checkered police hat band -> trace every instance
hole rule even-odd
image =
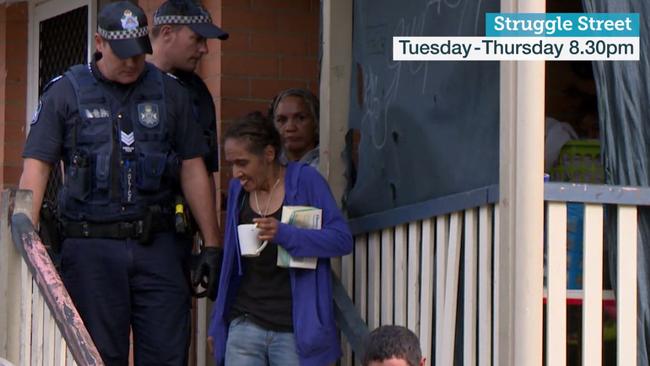
[[[211,17],[207,15],[184,16],[182,15],[167,15],[163,16],[156,16],[155,15],[153,25],[172,24],[189,24],[208,23],[212,23]]]
[[[143,37],[147,35],[148,31],[146,25],[145,27],[135,28],[136,29],[120,30],[112,31],[106,30],[98,26],[98,32],[101,37],[107,40],[120,40],[133,39]]]

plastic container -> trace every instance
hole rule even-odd
[[[557,163],[552,167],[550,172],[553,181],[559,181],[579,183],[603,184],[604,180],[604,176],[603,169],[600,157],[600,144],[598,140],[569,140],[562,148]]]

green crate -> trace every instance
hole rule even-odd
[[[551,180],[569,182],[579,183],[604,184],[604,174],[600,156],[600,144],[598,140],[569,140],[562,148],[557,162],[551,169]]]

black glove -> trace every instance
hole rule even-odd
[[[218,247],[204,247],[201,253],[199,254],[197,263],[192,276],[192,286],[197,287],[200,283],[206,290],[195,295],[198,297],[206,296],[213,301],[216,300],[218,283],[222,264],[223,254],[223,249]]]

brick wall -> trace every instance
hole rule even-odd
[[[0,4],[0,190],[17,186],[22,166],[22,160],[21,156],[23,144],[25,139],[25,126],[27,87],[27,45],[28,41],[27,28],[27,2]]]
[[[229,122],[254,110],[266,111],[271,100],[279,91],[291,87],[301,87],[308,88],[317,93],[319,88],[318,83],[319,24],[320,2],[316,0],[222,0],[222,11],[221,24],[230,34],[230,39],[222,43],[221,70],[221,103],[220,114],[221,128],[225,129]],[[222,162],[221,186],[227,189],[227,182],[231,176],[230,167]]]

